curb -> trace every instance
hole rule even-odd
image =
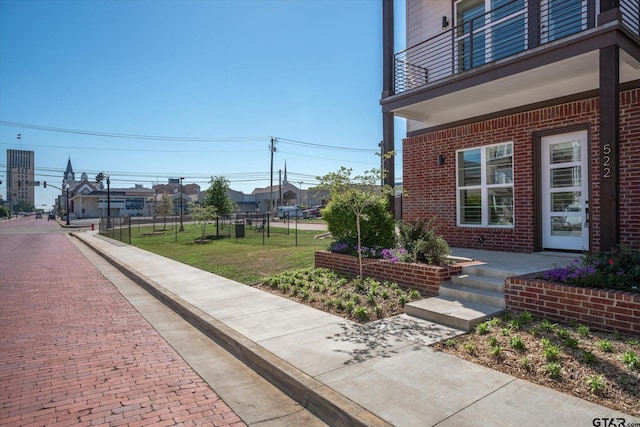
[[[360,427],[375,426],[391,426],[391,424],[280,358],[186,301],[149,278],[117,260],[99,248],[92,245],[86,240],[71,232],[70,235],[76,238],[106,260],[126,276],[144,289],[238,359],[327,424],[335,426],[356,426]]]

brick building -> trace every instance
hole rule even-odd
[[[407,118],[407,136],[403,143],[403,220],[408,221],[439,216],[440,231],[451,246],[530,253],[539,250],[604,251],[620,243],[640,249],[640,38],[640,7],[636,0],[499,1],[495,0],[406,0],[407,49],[393,53],[393,0],[384,0],[384,84],[382,97],[384,149],[393,149],[393,116]]]

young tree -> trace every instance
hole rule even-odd
[[[211,221],[216,220],[218,217],[217,211],[215,207],[211,205],[201,205],[190,202],[189,204],[190,208],[190,212],[192,216],[195,223],[202,224],[202,240],[206,239],[205,238],[205,228],[207,223]]]
[[[320,182],[319,188],[329,191],[332,199],[339,199],[350,208],[355,216],[356,233],[357,237],[357,247],[360,277],[362,278],[363,274],[362,249],[362,244],[361,222],[370,220],[366,212],[368,208],[378,203],[383,198],[387,198],[393,196],[394,190],[391,186],[385,185],[379,185],[380,180],[386,175],[386,171],[379,169],[373,169],[365,171],[363,175],[358,175],[352,178],[352,169],[343,166],[336,172],[329,173],[321,177],[316,177]],[[385,154],[385,158],[389,158],[393,156],[393,152]]]
[[[166,217],[173,212],[173,202],[168,194],[164,193],[161,197],[160,201],[156,207],[156,212],[160,215],[164,217],[164,222],[163,229],[166,229]]]
[[[210,181],[210,186],[207,192],[207,196],[204,202],[205,205],[212,206],[216,208],[217,215],[224,215],[232,213],[234,210],[234,204],[233,202],[227,193],[229,189],[229,182],[224,176],[219,176],[215,177],[212,177]],[[216,234],[219,234],[218,223],[218,216],[216,216]]]

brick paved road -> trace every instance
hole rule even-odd
[[[158,334],[57,228],[56,224],[29,217],[0,224],[0,425],[23,426],[92,426],[96,425],[157,426],[186,425],[240,426],[245,424]]]

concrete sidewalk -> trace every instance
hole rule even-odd
[[[361,325],[180,263],[100,236],[93,232],[79,232],[73,234],[170,307],[232,353],[239,359],[330,425],[456,426],[461,425],[493,426],[594,425],[594,418],[624,418],[627,423],[640,423],[639,419],[585,401],[460,359],[431,349],[428,344],[459,334],[457,330],[403,316]]]

